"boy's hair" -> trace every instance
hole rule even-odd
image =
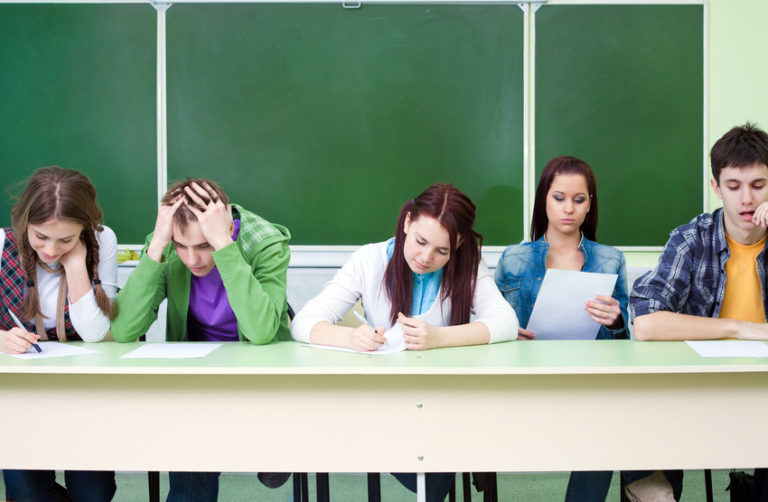
[[[216,182],[209,179],[201,178],[187,178],[186,180],[178,182],[171,186],[161,200],[161,205],[172,205],[178,195],[186,197],[186,203],[179,206],[174,215],[174,223],[182,229],[186,228],[190,221],[197,221],[197,216],[186,206],[191,206],[204,212],[205,208],[196,203],[186,195],[185,188],[188,187],[194,191],[190,184],[195,183],[205,190],[205,184],[209,185],[208,197],[198,194],[206,205],[211,200],[219,200],[225,205],[229,205],[229,198]]]
[[[762,164],[768,166],[768,134],[754,124],[747,122],[746,125],[734,127],[718,140],[712,148],[710,155],[712,173],[715,180],[719,185],[719,177],[722,169],[728,167],[739,168]]]

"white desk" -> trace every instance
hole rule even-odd
[[[566,342],[539,341],[372,356],[317,350],[287,342],[258,347],[237,343],[226,344],[205,359],[169,361],[117,359],[139,344],[90,344],[99,354],[25,362],[0,354],[0,429],[5,431],[0,452],[0,466],[11,468],[329,472],[541,471],[690,468],[768,467],[768,359],[702,359],[683,343],[614,341]]]

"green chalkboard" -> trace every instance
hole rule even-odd
[[[470,195],[478,206],[478,230],[486,236],[485,243],[500,245],[522,239],[523,121],[523,12],[517,5],[364,5],[358,9],[344,9],[340,3],[317,5],[215,4],[176,4],[167,11],[168,108],[168,179],[202,175],[218,180],[234,200],[273,221],[288,225],[293,235],[292,244],[360,244],[391,236],[401,204],[435,181],[451,182]]]
[[[703,128],[703,5],[678,5],[586,6],[544,5],[536,13],[535,68],[535,139],[536,173],[540,173],[547,161],[556,155],[573,155],[584,159],[593,167],[598,183],[599,205],[598,239],[612,245],[663,245],[670,230],[702,212]]]
[[[11,194],[18,195],[23,188],[22,182],[38,167],[53,165],[77,169],[89,176],[96,187],[107,224],[115,230],[121,243],[140,242],[153,226],[157,202],[156,147],[156,12],[150,5],[60,5],[0,4],[0,226],[10,226]]]

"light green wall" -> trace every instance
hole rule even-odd
[[[708,107],[709,113],[708,148],[731,127],[749,121],[756,122],[764,129],[768,129],[768,67],[766,63],[768,56],[768,31],[765,26],[768,19],[768,0],[708,0],[708,74],[709,88]],[[720,207],[720,201],[709,188],[709,210]]]

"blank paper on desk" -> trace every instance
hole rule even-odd
[[[587,300],[594,300],[597,295],[611,296],[617,279],[617,274],[607,274],[555,269],[547,269],[528,324],[526,328],[534,333],[536,340],[551,339],[596,339],[600,325],[591,318],[585,308]]]

